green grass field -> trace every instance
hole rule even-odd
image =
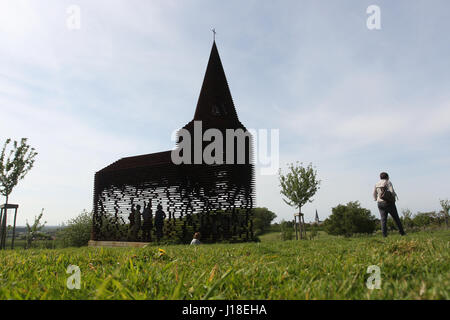
[[[9,250],[0,252],[0,299],[449,299],[450,293],[450,230],[441,230],[433,232],[421,232],[402,237],[391,234],[386,240],[379,236],[352,238],[344,238],[321,235],[316,240],[290,241],[279,241],[276,234],[264,235],[260,243],[202,245],[197,247],[185,245],[162,246],[166,253],[160,256],[158,245],[139,249],[121,248],[88,248]],[[371,265],[378,265],[381,271],[381,289],[370,290],[366,287],[367,269]],[[70,264],[79,266],[81,273],[81,288],[71,290],[65,285],[69,276],[65,270]]]

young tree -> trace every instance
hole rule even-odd
[[[40,214],[36,217],[35,218],[33,225],[31,227],[28,223],[28,220],[26,223],[26,237],[25,235],[26,241],[26,247],[30,249],[32,242],[38,238],[43,237],[45,237],[45,234],[41,232],[46,223],[46,220],[42,225],[40,221],[42,217],[44,209],[42,209]]]
[[[407,209],[402,209],[402,212],[401,210],[403,218],[408,219],[406,218],[411,219],[413,215],[410,209],[406,208]]]
[[[313,168],[311,163],[306,167],[301,163],[297,162],[295,165],[292,163],[288,165],[288,173],[285,175],[281,173],[281,168],[279,172],[279,178],[281,190],[281,194],[284,196],[283,201],[290,206],[298,208],[300,217],[301,219],[301,209],[306,203],[314,201],[312,198],[320,187],[319,186],[321,181],[317,179],[317,171]],[[300,220],[300,226],[302,226],[302,220]],[[300,234],[302,237],[302,230],[300,230]]]
[[[402,212],[402,218],[403,226],[407,229],[411,229],[413,226],[413,218],[412,220],[413,215],[410,209],[403,209]]]
[[[9,151],[7,151],[8,146],[11,142],[11,139],[7,139],[0,154],[0,193],[6,198],[5,205],[7,205],[9,197],[13,189],[18,183],[18,182],[24,178],[26,174],[30,171],[34,164],[34,159],[37,154],[34,148],[32,148],[26,143],[28,138],[22,138],[20,142],[14,141]],[[6,234],[6,222],[7,217],[5,212],[0,222],[1,243],[4,245]]]
[[[449,218],[450,204],[450,200],[448,199],[441,199],[440,202],[441,206],[443,210],[443,214],[447,229],[449,226]]]
[[[318,236],[319,232],[319,228],[318,224],[314,223],[311,226],[310,240],[312,240],[316,237]]]
[[[30,171],[34,164],[34,159],[37,154],[34,148],[32,148],[26,143],[28,138],[21,138],[20,144],[16,141],[13,142],[13,146],[8,153],[7,149],[12,139],[7,139],[0,155],[0,193],[6,197],[6,205],[8,202],[8,198],[14,188],[18,183],[18,181],[22,180],[29,171]]]

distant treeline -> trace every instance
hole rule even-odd
[[[380,232],[381,228],[380,219],[372,215],[368,209],[361,208],[358,202],[350,202],[349,204],[337,206],[332,214],[320,224],[312,223],[306,223],[306,230],[313,233],[321,231],[336,235],[342,235],[349,236],[355,234],[371,234],[375,232]],[[443,211],[418,212],[414,214],[408,209],[402,209],[400,219],[406,232],[415,232],[423,230],[443,228],[447,226],[445,212]],[[287,221],[283,220],[280,222],[271,224],[267,232],[281,232],[283,237],[288,240],[294,238],[294,225],[293,221]],[[389,231],[396,231],[397,228],[390,214],[386,225]],[[346,213],[340,215],[335,211],[338,207]]]
[[[358,202],[352,202],[346,205],[337,206],[348,211],[344,218],[333,219],[333,213],[324,221],[319,224],[315,223],[306,223],[306,231],[309,232],[308,238],[314,238],[320,230],[334,235],[370,234],[380,230],[380,220],[371,214],[369,210],[360,207]],[[33,242],[31,247],[38,248],[51,248],[74,247],[85,246],[90,239],[92,222],[92,213],[84,211],[79,215],[60,226],[45,226],[41,231],[41,235]],[[253,211],[253,230],[256,237],[272,232],[277,232],[281,233],[281,239],[288,240],[295,238],[293,221],[272,222],[276,217],[275,213],[266,208],[255,208]],[[402,210],[400,218],[404,227],[407,232],[414,232],[422,230],[437,228],[446,227],[445,213],[433,211],[427,212],[418,212],[414,214],[408,209]],[[18,226],[16,230],[15,248],[26,248],[26,227]],[[392,231],[396,230],[395,223],[389,215],[388,222],[388,229]],[[10,247],[12,231],[8,231],[7,247]],[[341,227],[340,224],[353,226],[351,230],[346,229]],[[350,219],[355,219],[357,215],[359,223],[355,223]],[[361,213],[365,218],[365,222],[361,223]],[[338,224],[332,221],[338,221]]]

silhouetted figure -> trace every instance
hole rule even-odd
[[[153,226],[153,218],[151,206],[151,200],[148,205],[149,206],[145,206],[145,201],[144,204],[144,208],[142,216],[143,216],[143,228],[142,226],[143,234],[143,239],[148,242],[152,241],[151,238],[151,233]]]
[[[134,210],[134,223],[132,228],[132,232],[133,240],[138,240],[138,237],[139,231],[141,227],[141,213],[140,211],[141,207],[142,206],[138,205],[136,206],[136,210]]]
[[[393,188],[392,184],[387,173],[383,171],[380,175],[380,181],[376,183],[373,193],[374,199],[377,203],[381,218],[381,226],[383,237],[387,237],[387,222],[388,214],[392,214],[391,215],[398,228],[401,235],[405,235],[401,221],[399,217],[397,209],[395,203],[395,199],[398,198],[396,193]],[[393,200],[389,201],[382,198],[385,191],[389,191],[393,196]]]
[[[135,218],[135,205],[133,204],[132,203],[130,215],[128,216],[129,222],[129,226],[130,230],[131,230],[134,224]]]
[[[166,215],[162,209],[162,208],[161,204],[158,204],[156,213],[155,214],[155,220],[156,236],[159,242],[163,235],[164,220],[166,217]]]

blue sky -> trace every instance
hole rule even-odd
[[[306,220],[312,220],[316,209],[322,219],[331,214],[331,208],[341,203],[358,200],[378,216],[371,192],[381,170],[389,172],[400,199],[397,207],[420,211],[439,210],[439,198],[450,198],[450,150],[450,46],[447,35],[450,30],[450,4],[446,1],[125,1],[18,1],[1,0],[0,8],[0,139],[26,137],[39,153],[35,167],[11,194],[11,202],[20,204],[18,225],[31,220],[43,207],[48,224],[58,224],[77,215],[83,209],[92,209],[93,173],[122,157],[172,149],[171,133],[192,119],[212,43],[211,27],[217,30],[217,44],[240,120],[249,128],[280,129],[280,166],[296,160],[316,166],[322,185],[313,202],[305,206]],[[291,219],[294,210],[283,203],[280,196],[277,176],[260,176],[256,177],[257,205],[267,207],[278,215],[277,220]],[[368,30],[366,8],[373,3],[381,8],[381,30]],[[81,10],[81,30],[69,30],[66,25],[68,6],[76,4]]]

